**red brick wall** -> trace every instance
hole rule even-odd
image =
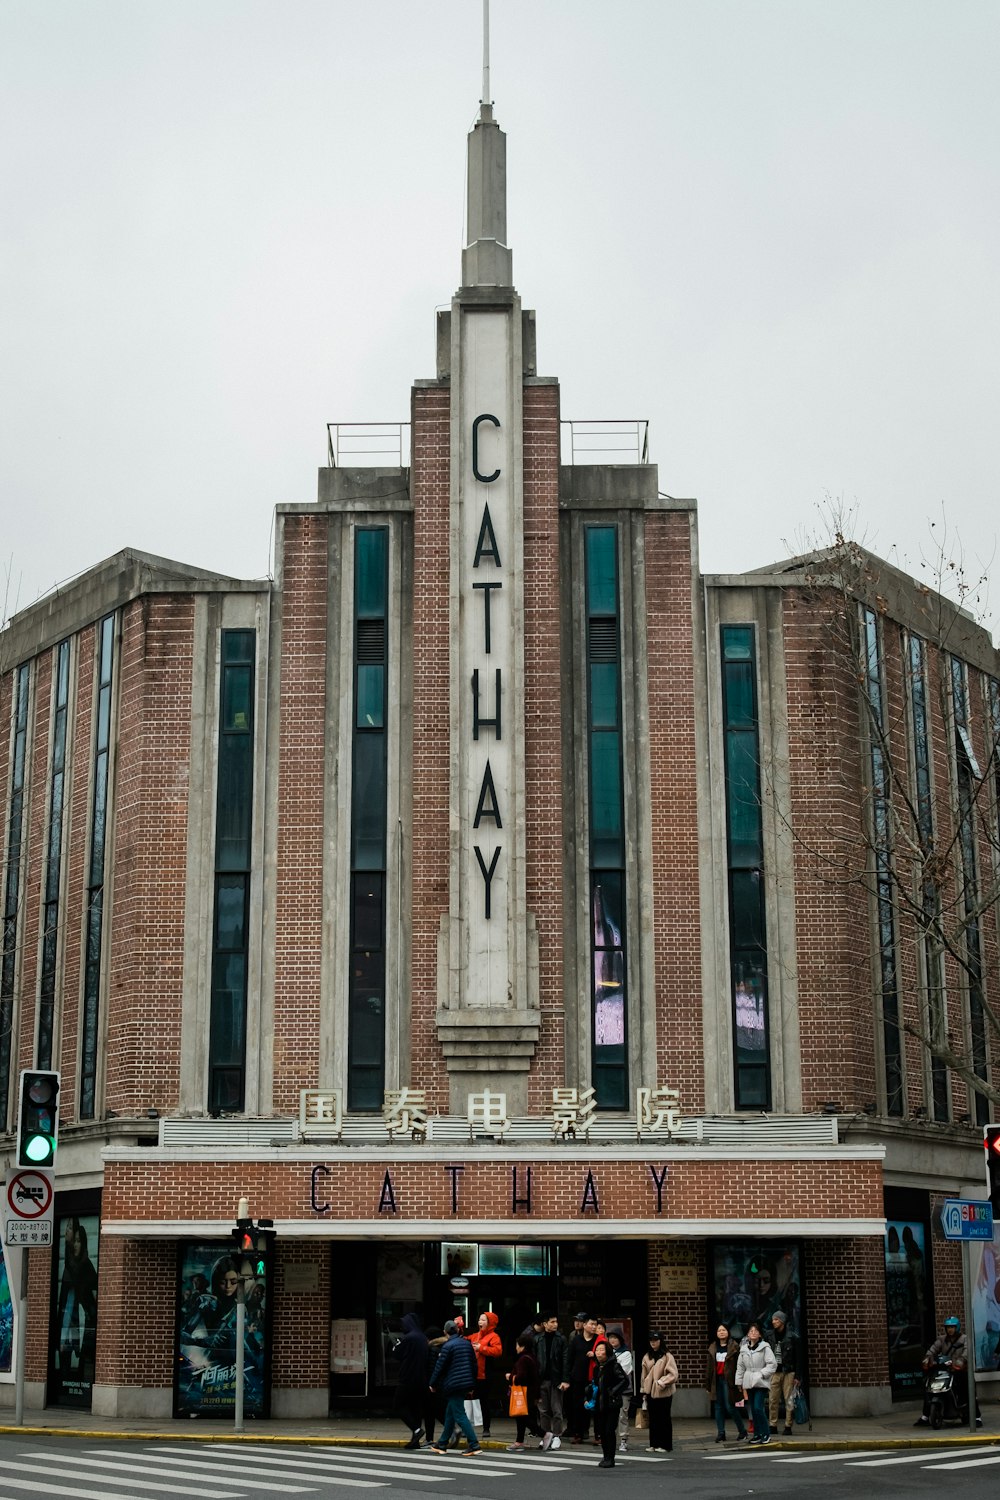
[[[696,1388],[703,1385],[709,1325],[714,1314],[710,1309],[705,1246],[703,1241],[686,1240],[651,1241],[647,1245],[649,1300],[649,1328],[661,1332],[678,1365],[680,1388]],[[672,1257],[679,1252],[687,1252],[695,1265],[698,1289],[694,1292],[664,1292],[660,1290],[661,1253],[667,1249]],[[647,1348],[647,1329],[635,1329],[637,1369]]]
[[[559,604],[559,389],[554,386],[524,388],[524,611],[526,845],[527,909],[535,916],[538,929],[541,1032],[529,1082],[529,1111],[543,1113],[551,1108],[551,1089],[564,1083],[563,930],[563,859],[561,726],[562,708]]]
[[[806,1241],[804,1261],[804,1291],[809,1344],[809,1374],[812,1387],[876,1386],[887,1384],[887,1336],[884,1271],[884,1244],[881,1236],[861,1239],[838,1239]]]
[[[272,1379],[275,1389],[314,1389],[327,1387],[329,1379],[329,1326],[328,1315],[331,1299],[331,1258],[329,1245],[298,1241],[279,1241],[276,1246],[275,1279],[276,1299],[281,1314],[274,1319]],[[311,1263],[318,1267],[318,1282],[316,1291],[303,1292],[290,1290],[288,1274],[291,1268]]]
[[[21,876],[22,921],[19,942],[21,956],[16,1007],[17,1042],[13,1050],[12,1072],[16,1090],[16,1074],[21,1068],[34,1066],[39,971],[40,901],[45,872],[45,858],[49,787],[49,754],[50,712],[56,652],[48,650],[36,660],[29,702],[28,763],[25,770],[25,795],[30,799],[24,813]]]
[[[784,637],[787,680],[790,788],[794,842],[799,1027],[801,1041],[803,1110],[813,1112],[832,1100],[851,1113],[876,1098],[873,1042],[875,1034],[874,988],[869,947],[858,935],[871,933],[867,893],[858,878],[867,854],[861,833],[862,777],[858,684],[845,657],[832,646],[830,621],[812,591],[789,589],[784,598]]]
[[[175,1242],[155,1241],[134,1242],[103,1234],[100,1244],[99,1263],[100,1268],[95,1383],[103,1385],[155,1388],[171,1387],[173,1380],[177,1250]]]
[[[323,512],[285,516],[281,606],[277,852],[275,881],[274,1108],[297,1113],[299,1090],[314,1086],[319,1073],[319,1031],[323,929],[323,882],[328,568],[328,520]]]
[[[189,596],[151,596],[130,605],[123,611],[113,853],[109,851],[114,880],[111,923],[104,936],[110,943],[110,983],[106,1059],[106,1105],[119,1114],[143,1113],[152,1106],[164,1112],[176,1107],[179,1093],[180,1025],[185,917],[194,604]]]
[[[691,514],[670,511],[645,516],[645,576],[649,706],[658,1081],[679,1089],[684,1113],[699,1113],[704,1107],[704,1046],[701,1007],[700,902],[692,617]]]
[[[450,391],[446,388],[414,388],[412,395],[411,495],[414,511],[412,870],[411,1015],[411,1076],[426,1088],[428,1104],[435,1111],[448,1109],[448,1081],[436,1034],[438,937],[442,918],[449,908],[450,652],[449,492],[450,478]]]
[[[731,1225],[732,1203],[780,1204],[783,1218],[882,1217],[881,1164],[875,1161],[743,1161],[671,1162],[662,1197],[663,1215],[677,1219],[710,1218],[716,1205],[722,1225]],[[391,1173],[397,1220],[433,1218],[447,1222],[452,1216],[451,1175],[442,1164],[393,1159],[388,1149],[385,1158],[373,1162],[331,1157],[316,1182],[317,1203],[329,1203],[329,1213],[314,1213],[311,1204],[311,1163],[240,1162],[240,1189],[255,1203],[265,1203],[280,1229],[281,1219],[312,1220],[321,1234],[323,1224],[378,1217],[385,1173]],[[594,1223],[604,1219],[646,1220],[656,1215],[657,1195],[649,1167],[644,1161],[531,1161],[533,1214],[520,1214],[529,1230],[532,1217]],[[111,1163],[106,1169],[103,1211],[107,1220],[231,1218],[233,1203],[233,1163],[200,1161],[169,1163],[151,1161],[140,1167]],[[502,1220],[511,1217],[513,1163],[468,1161],[458,1179],[458,1219]],[[583,1206],[588,1170],[592,1171],[600,1215]],[[519,1195],[524,1196],[527,1162],[517,1162]]]

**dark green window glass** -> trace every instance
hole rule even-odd
[[[880,993],[882,1016],[883,1066],[887,1113],[900,1117],[905,1109],[902,1047],[891,887],[891,843],[888,805],[890,782],[881,740],[885,725],[880,630],[874,609],[862,606],[860,612],[861,648],[863,687],[868,703],[868,737],[872,791],[870,813],[877,874]]]
[[[251,831],[253,762],[253,746],[251,737],[223,735],[220,740],[219,751],[216,866],[220,870],[243,870],[249,868]]]
[[[730,863],[735,866],[759,865],[762,859],[761,838],[761,812],[759,798],[756,734],[735,731],[726,733],[726,747],[727,814],[730,844]]]
[[[620,867],[623,863],[623,844],[620,740],[618,735],[610,732],[596,732],[591,735],[591,825],[592,861],[594,867]]]
[[[223,718],[222,727],[225,732],[249,733],[252,727],[251,712],[253,690],[252,667],[242,666],[228,666],[224,669],[223,684]]]
[[[48,1069],[52,1065],[59,922],[63,817],[70,660],[70,643],[63,640],[56,649],[52,736],[52,761],[45,884],[45,933],[38,1002],[37,1066]]]
[[[723,722],[724,728],[731,989],[734,1038],[734,1101],[737,1109],[770,1109],[771,1090],[767,990],[767,961],[755,645],[754,627],[725,625],[721,629]]]
[[[618,725],[618,688],[619,668],[617,663],[602,663],[590,664],[590,698],[591,726],[595,729],[616,729]]]
[[[209,1067],[209,1110],[214,1113],[243,1111],[245,1105],[245,1090],[250,887],[252,850],[254,751],[253,737],[256,637],[254,630],[226,630],[222,632],[217,786],[212,986]]]
[[[387,714],[386,691],[388,656],[388,530],[383,528],[360,528],[355,534],[355,610],[354,633],[355,681],[351,846],[351,911],[352,945],[348,992],[348,1108],[354,1110],[380,1110],[383,1103],[385,1044],[385,886],[387,798]]]
[[[627,971],[625,930],[624,821],[622,750],[620,726],[621,667],[620,662],[620,604],[617,561],[617,529],[613,526],[590,526],[584,532],[587,613],[589,793],[591,896],[591,1067],[597,1105],[602,1109],[625,1109],[628,1103],[627,1024]]]
[[[356,727],[360,729],[384,729],[385,666],[380,664],[359,664],[357,670],[357,704]]]
[[[754,672],[753,662],[732,662],[726,661],[727,722],[731,729],[744,728],[754,728],[756,724],[756,712]]]
[[[616,557],[616,529],[612,527],[588,527],[585,531],[587,595],[588,616],[617,616],[618,610],[617,566]]]
[[[355,570],[355,602],[357,619],[384,618],[386,613],[387,580],[386,576],[387,534],[383,528],[359,530],[356,535]]]
[[[754,656],[753,646],[754,638],[753,628],[749,626],[725,626],[723,634],[723,655],[726,662],[744,662],[752,665]]]
[[[352,826],[352,862],[356,870],[383,870],[385,865],[386,798],[386,747],[384,735],[365,736],[355,758],[355,769]]]
[[[112,702],[112,684],[115,616],[109,614],[98,625],[97,659],[98,675],[97,718],[93,758],[90,837],[90,852],[85,933],[85,963],[80,1032],[81,1038],[79,1105],[81,1119],[89,1119],[95,1116],[98,1049],[101,960],[103,929],[103,890],[108,804]]]

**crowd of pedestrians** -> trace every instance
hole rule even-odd
[[[396,1346],[399,1369],[396,1410],[410,1432],[409,1449],[424,1447],[442,1455],[464,1435],[463,1457],[482,1452],[480,1438],[490,1438],[492,1417],[507,1414],[515,1420],[515,1436],[507,1451],[524,1452],[531,1436],[543,1452],[563,1444],[599,1446],[601,1467],[614,1467],[616,1453],[627,1453],[631,1423],[647,1436],[647,1452],[668,1454],[673,1450],[672,1405],[680,1374],[664,1332],[651,1329],[645,1351],[638,1360],[628,1346],[622,1323],[607,1323],[581,1311],[575,1317],[571,1334],[562,1333],[556,1313],[541,1314],[515,1338],[513,1351],[504,1351],[496,1313],[482,1313],[471,1333],[457,1315],[439,1330],[422,1331],[416,1314],[403,1316],[403,1335]],[[727,1420],[735,1424],[738,1443],[766,1444],[783,1414],[785,1435],[790,1433],[800,1389],[799,1342],[783,1311],[775,1311],[766,1330],[754,1321],[740,1342],[722,1322],[707,1350],[704,1385],[714,1406],[718,1442],[725,1442]]]

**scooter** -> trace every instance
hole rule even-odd
[[[924,1387],[929,1424],[935,1430],[940,1429],[946,1420],[966,1421],[966,1414],[959,1405],[954,1385],[955,1377],[954,1372],[943,1356],[939,1356],[935,1364],[928,1369],[925,1376]]]

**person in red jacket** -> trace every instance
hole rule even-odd
[[[467,1336],[476,1354],[477,1366],[476,1398],[480,1401],[482,1413],[482,1438],[490,1438],[490,1408],[489,1391],[493,1382],[489,1379],[487,1361],[500,1361],[503,1353],[502,1342],[496,1331],[499,1320],[497,1314],[491,1311],[480,1314],[477,1330]],[[499,1370],[499,1364],[492,1366],[493,1370]]]

